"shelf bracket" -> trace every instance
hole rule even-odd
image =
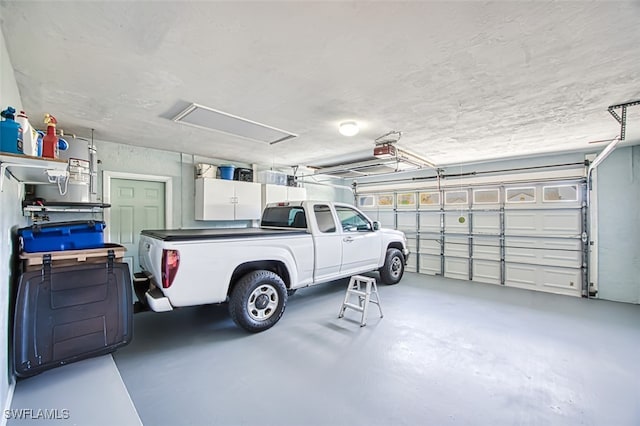
[[[640,100],[633,101],[609,106],[608,111],[621,126],[620,135],[620,141],[624,141],[626,134],[626,130],[627,108],[633,106],[640,105]],[[621,116],[615,110],[621,108]]]
[[[64,176],[68,175],[67,171],[63,172],[58,170],[51,169],[49,166],[41,165],[26,165],[17,163],[3,162],[0,165],[0,174],[1,172],[0,181],[0,192],[3,192],[4,183],[5,179],[5,172],[9,170],[12,167],[43,169],[43,174],[47,174],[46,175],[49,180],[51,177]],[[49,183],[53,183],[50,180]]]
[[[7,172],[20,183],[29,183],[40,184],[53,183],[52,178],[56,179],[63,176],[68,176],[68,163],[62,160],[41,158],[39,157],[32,157],[7,153],[0,153],[0,192],[3,192]],[[27,170],[34,170],[36,171],[28,174]]]

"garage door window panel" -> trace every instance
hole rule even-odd
[[[570,202],[574,202],[578,201],[578,189],[577,185],[557,185],[553,186],[543,186],[543,202],[555,203]]]
[[[506,203],[510,204],[529,203],[536,203],[536,194],[535,187],[523,187],[519,188],[506,188]]]
[[[452,206],[460,206],[468,204],[468,195],[467,191],[445,191],[445,205]]]
[[[493,189],[479,189],[473,190],[473,205],[485,205],[498,204],[500,199],[499,194],[499,188]]]
[[[374,208],[375,206],[375,199],[374,195],[361,195],[359,196],[358,197],[358,206],[365,209],[370,208]]]
[[[396,198],[397,200],[397,209],[415,209],[416,205],[416,194],[412,192],[413,193],[398,193]]]
[[[376,197],[376,203],[379,208],[393,209],[394,205],[394,195],[392,194],[377,194]]]
[[[419,206],[421,209],[425,208],[427,209],[440,208],[440,193],[435,191],[431,192],[419,192]]]

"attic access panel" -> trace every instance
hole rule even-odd
[[[247,139],[273,144],[297,137],[298,135],[293,133],[244,118],[200,105],[194,103],[173,118],[173,121],[202,129],[211,130],[234,136],[238,136]]]

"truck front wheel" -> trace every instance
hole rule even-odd
[[[229,303],[229,311],[232,318],[239,326],[250,332],[258,332],[266,330],[276,324],[284,312],[287,299],[287,290],[281,278],[273,272],[265,270],[257,270],[244,275],[237,283],[231,293]]]
[[[384,265],[379,270],[382,282],[386,284],[397,284],[401,279],[404,272],[404,258],[401,251],[394,248],[387,249]]]

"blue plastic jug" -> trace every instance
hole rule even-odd
[[[16,110],[10,106],[8,108],[0,113],[4,120],[0,122],[0,151],[15,154],[23,154],[23,148],[22,129],[19,123],[15,122],[15,114]]]

